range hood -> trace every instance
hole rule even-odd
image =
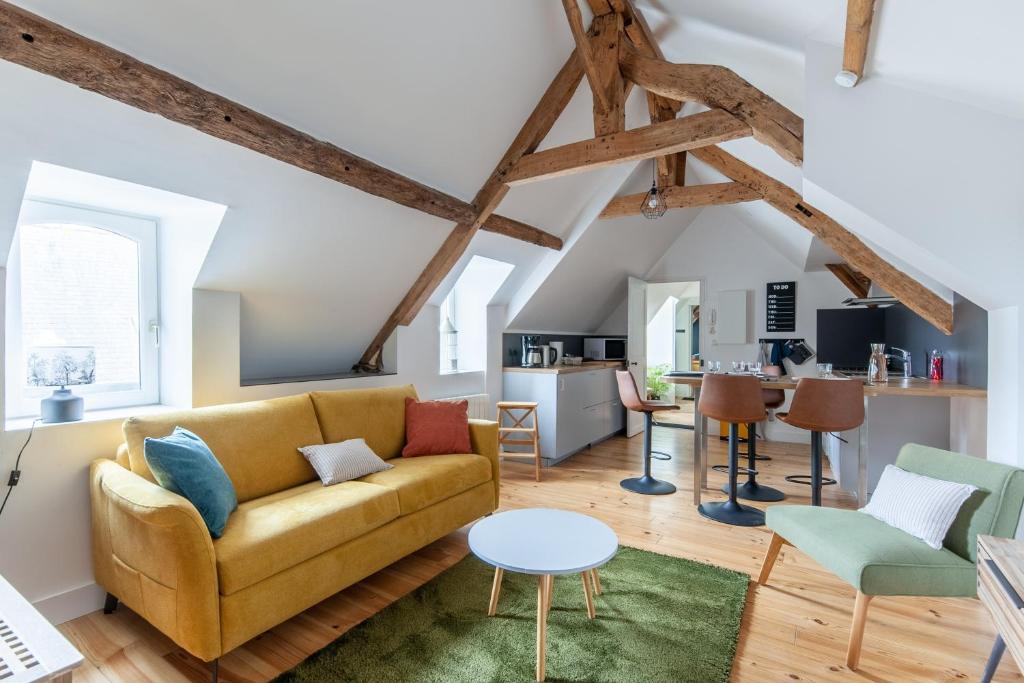
[[[842,305],[846,307],[865,307],[869,308],[882,307],[889,307],[900,302],[896,297],[888,296],[875,296],[873,297],[856,297],[848,298],[842,301]]]

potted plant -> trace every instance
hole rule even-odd
[[[662,376],[670,370],[669,364],[655,366],[647,368],[646,383],[647,395],[649,400],[660,400],[667,396],[670,389],[670,385],[662,379]]]

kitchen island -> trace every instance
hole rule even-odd
[[[503,368],[503,401],[537,401],[542,466],[550,466],[567,458],[571,455],[622,430],[625,424],[625,412],[618,394],[615,371],[625,367],[622,361],[592,361],[577,365],[558,365],[547,367],[525,367],[515,366]]]
[[[839,485],[846,490],[856,493],[859,504],[863,506],[886,464],[894,463],[899,450],[904,444],[911,442],[945,449],[949,449],[950,398],[986,398],[986,390],[955,383],[917,378],[892,377],[886,383],[864,384],[865,420],[860,428],[838,435],[825,435],[824,449]],[[671,373],[662,377],[665,382],[693,387],[695,403],[694,456],[694,504],[700,504],[702,490],[707,484],[708,456],[708,439],[707,418],[699,412],[699,396],[703,373]],[[799,377],[762,378],[761,386],[766,389],[796,390]],[[855,376],[850,381],[864,381]]]

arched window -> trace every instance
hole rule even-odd
[[[9,263],[7,302],[7,418],[38,415],[40,399],[49,394],[55,385],[64,384],[86,399],[86,410],[158,403],[156,224],[151,220],[39,201],[25,201]]]

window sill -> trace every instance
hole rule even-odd
[[[161,404],[152,404],[140,406],[132,406],[109,409],[86,411],[82,420],[60,423],[44,423],[40,422],[36,424],[36,429],[66,426],[87,423],[93,423],[116,420],[121,421],[128,417],[140,415],[151,415],[178,410],[182,408]],[[26,431],[31,428],[33,422],[38,417],[20,417],[5,420],[5,432]]]
[[[470,374],[479,374],[485,372],[482,370],[470,370],[466,370],[446,371],[440,371],[438,375],[443,376],[467,375]]]

